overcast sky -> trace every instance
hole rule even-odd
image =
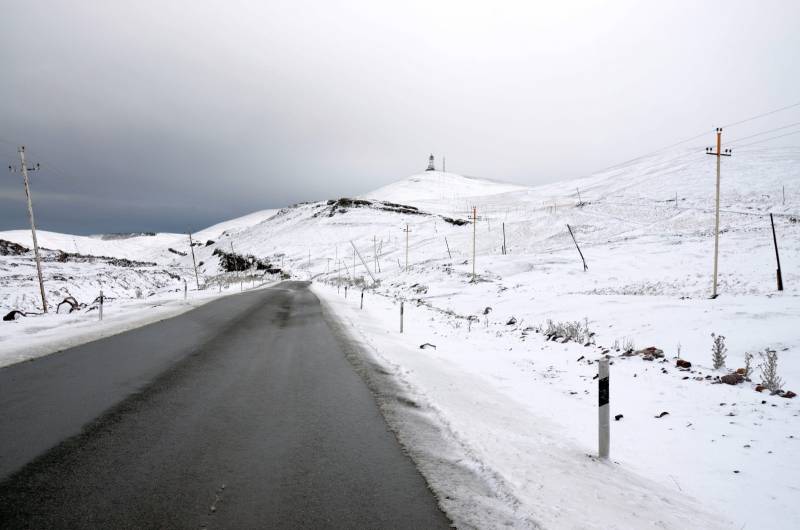
[[[44,165],[31,179],[39,227],[64,232],[187,231],[255,210],[303,201],[362,193],[424,169],[429,152],[447,156],[448,171],[528,184],[580,176],[726,123],[800,101],[800,3],[796,1],[485,1],[260,1],[158,0],[116,1],[4,0],[0,16],[0,158],[3,166],[15,162],[17,144],[26,144],[31,161]],[[0,179],[0,230],[28,226],[20,176],[6,172]],[[751,123],[745,133],[800,121],[800,107]],[[800,134],[785,141],[798,146]]]

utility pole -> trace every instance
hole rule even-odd
[[[410,229],[408,224],[406,224],[406,227],[404,231],[406,234],[406,242],[405,263],[405,270],[407,273],[408,269],[408,265],[409,243],[409,237]]]
[[[188,233],[189,237],[190,246],[193,262],[193,264],[196,281],[197,290],[199,291],[200,290],[199,283],[199,279],[197,270],[197,266],[196,262],[195,255],[193,248],[193,244],[191,232]]]
[[[34,253],[41,296],[42,300],[43,312],[47,314],[48,310],[41,266],[41,262],[36,232],[35,225],[35,221],[29,185],[28,171],[36,171],[40,169],[40,164],[30,167],[27,166],[25,158],[25,146],[20,146],[18,150],[20,158],[20,169],[23,175],[24,185],[26,195],[29,218],[32,234],[32,240],[34,248]],[[15,172],[15,168],[9,166],[10,171]]]
[[[476,282],[476,236],[477,222],[478,220],[475,205],[472,208],[473,232],[473,243],[472,248],[473,252],[472,267],[472,282]]]
[[[777,265],[777,285],[778,291],[783,291],[782,273],[781,270],[777,240],[775,230],[773,215],[774,214],[770,213],[770,218],[772,230],[773,239],[775,250]]]
[[[706,148],[706,154],[712,155],[716,156],[716,191],[715,224],[715,238],[714,253],[713,276],[713,289],[711,298],[715,299],[718,295],[717,291],[718,275],[719,233],[720,205],[720,178],[721,156],[731,156],[731,151],[729,148],[722,151],[721,142],[722,128],[716,128],[716,152],[710,147]]]

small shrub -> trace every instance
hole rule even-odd
[[[570,341],[581,343],[594,342],[594,333],[590,331],[587,317],[583,322],[578,321],[555,322],[549,318],[543,330],[543,334],[549,337],[560,337]]]
[[[761,373],[762,386],[774,393],[782,389],[783,381],[777,374],[777,368],[778,356],[775,350],[766,349],[760,355],[763,361],[758,365]]]
[[[714,369],[720,369],[725,366],[727,349],[725,343],[725,337],[721,335],[717,335],[713,332],[711,335],[713,339],[712,350],[712,360]]]
[[[748,381],[752,373],[752,364],[753,354],[747,351],[744,356],[745,368],[744,366],[745,372],[744,376]]]
[[[631,352],[635,350],[635,344],[632,338],[630,337],[624,337],[622,343],[622,350],[625,352]]]

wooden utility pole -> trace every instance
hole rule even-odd
[[[716,128],[716,152],[710,147],[706,148],[706,154],[712,155],[716,156],[716,180],[715,235],[713,275],[713,287],[711,299],[715,299],[718,295],[717,290],[718,277],[719,231],[720,207],[720,180],[721,156],[731,156],[731,150],[727,149],[723,152],[721,146],[721,142],[722,128]]]
[[[409,237],[410,229],[408,224],[406,224],[406,227],[404,231],[406,234],[406,242],[405,263],[405,270],[407,273],[409,264],[408,258],[409,252]]]
[[[567,227],[575,245],[578,251],[583,263],[584,271],[585,273],[588,269],[588,268],[581,250],[580,249],[573,232],[569,224],[567,224]]]
[[[197,270],[197,266],[196,262],[195,255],[193,248],[193,242],[191,232],[188,233],[189,237],[190,247],[193,263],[194,270],[196,281],[197,290],[199,291],[200,290],[199,283],[199,279]]]
[[[475,205],[472,208],[473,232],[473,236],[472,255],[472,281],[475,282],[476,280],[476,238],[477,220],[478,220]]]
[[[777,285],[778,291],[783,291],[782,273],[781,270],[779,255],[775,229],[773,215],[774,214],[770,213],[770,218],[772,230],[773,240],[775,249],[777,265]]]
[[[27,201],[29,219],[31,227],[35,261],[36,265],[42,303],[44,313],[48,312],[41,265],[41,261],[36,232],[35,221],[29,184],[28,171],[36,171],[40,169],[39,163],[32,167],[28,167],[25,158],[25,146],[20,146],[18,151],[20,159],[20,170],[23,175],[24,185]],[[9,166],[10,171],[15,172],[15,168]]]

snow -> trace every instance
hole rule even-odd
[[[700,148],[653,155],[576,181],[529,187],[433,171],[421,173],[356,198],[308,203],[257,213],[198,232],[194,249],[202,285],[234,275],[222,273],[215,250],[254,255],[300,278],[314,278],[316,292],[370,354],[406,389],[445,441],[440,453],[423,450],[426,438],[410,433],[406,422],[394,425],[453,517],[467,525],[569,527],[800,527],[800,511],[794,503],[800,484],[800,401],[753,391],[759,377],[735,387],[711,382],[726,371],[711,370],[711,332],[726,336],[729,369],[742,368],[744,353],[776,349],[786,391],[800,386],[800,148],[750,149],[722,161],[719,298],[710,301],[714,218],[715,161]],[[42,247],[150,262],[123,266],[104,260],[59,262],[51,252],[44,268],[51,306],[68,293],[90,303],[101,287],[132,312],[151,297],[178,297],[185,279],[193,283],[192,260],[185,235],[161,234],[112,241],[43,232]],[[0,256],[0,308],[33,310],[39,304],[31,252],[18,256]],[[597,462],[588,456],[596,452],[596,361],[606,350],[612,356],[611,413],[625,416],[612,424],[612,463]],[[594,333],[594,346],[547,341],[536,330],[548,321],[585,321]],[[666,362],[623,357],[615,347],[627,342],[664,349]],[[354,296],[344,301],[331,284],[351,282],[367,287],[365,310],[357,311]],[[785,290],[777,293],[770,213],[774,212]],[[11,330],[72,317],[49,315],[0,324],[0,339]],[[480,480],[453,483],[439,462],[455,461]],[[459,224],[468,217],[476,206],[476,282],[471,282],[473,224]],[[397,334],[397,299],[406,299],[406,334]],[[0,232],[0,238],[30,245],[25,231]],[[571,227],[589,266],[586,272],[565,225]],[[373,288],[351,241],[381,284]],[[690,372],[674,367],[679,345],[681,358],[694,364]],[[497,516],[496,522],[480,519],[482,513]],[[470,494],[487,502],[470,505]],[[409,270],[404,271],[408,236]],[[25,333],[26,344],[40,332]],[[437,349],[418,349],[426,341]],[[508,254],[501,253],[504,232]]]

